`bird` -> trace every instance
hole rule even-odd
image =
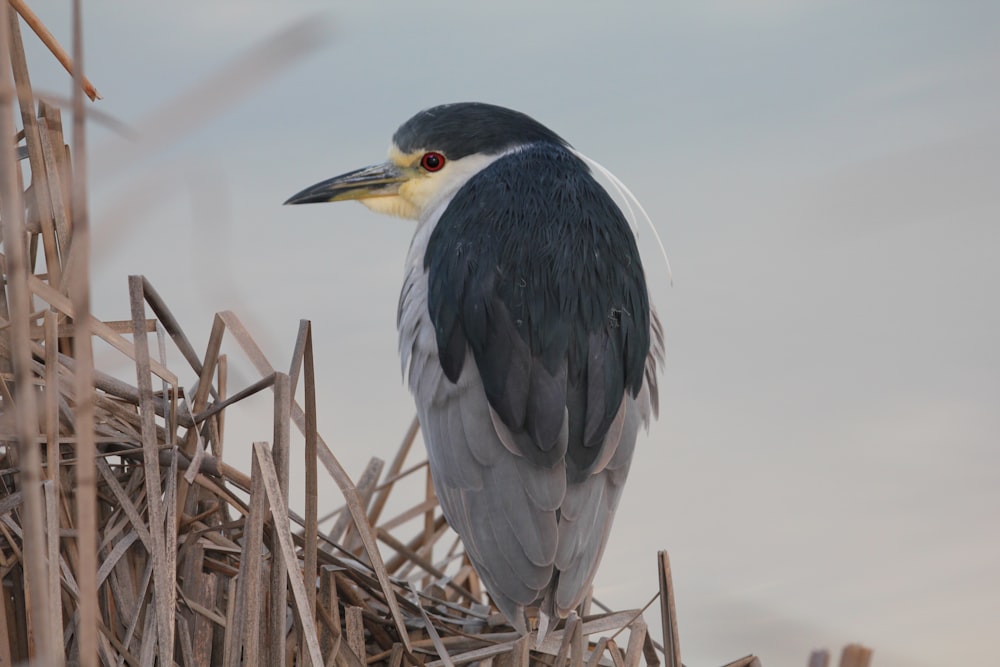
[[[588,159],[552,130],[522,112],[481,102],[459,102],[424,109],[403,123],[393,135],[387,160],[316,183],[287,199],[286,205],[357,200],[374,211],[417,221],[405,262],[397,313],[398,345],[404,377],[414,397],[435,491],[447,521],[460,537],[468,557],[497,608],[518,632],[527,633],[529,609],[538,608],[541,623],[581,611],[590,591],[628,473],[640,427],[647,428],[658,411],[657,372],[663,361],[663,330],[651,303],[635,235],[625,214],[591,172]]]

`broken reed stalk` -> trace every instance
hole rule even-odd
[[[142,288],[142,279],[138,276],[129,276],[129,287],[133,324],[133,337],[136,353],[136,372],[139,395],[139,412],[141,419],[141,437],[145,472],[144,476],[151,540],[151,555],[153,571],[153,581],[157,603],[154,610],[156,618],[160,664],[170,664],[172,651],[173,623],[172,607],[174,586],[169,568],[164,532],[164,515],[159,458],[159,446],[156,430],[151,372],[149,364],[149,353]]]
[[[73,166],[71,185],[71,217],[73,224],[66,262],[72,276],[70,294],[76,316],[73,322],[73,350],[76,361],[76,396],[74,420],[74,431],[76,435],[76,485],[77,552],[79,572],[79,611],[77,659],[82,667],[95,667],[98,663],[98,593],[94,573],[97,569],[97,500],[95,458],[97,451],[94,437],[95,407],[91,398],[93,394],[93,360],[89,280],[90,272],[90,230],[87,192],[86,161],[78,158]],[[82,8],[80,0],[74,0],[72,13],[73,25],[74,92],[73,97],[73,156],[86,156],[86,137],[85,112],[81,92],[84,83],[83,68]]]
[[[24,506],[24,567],[27,598],[31,605],[26,619],[37,638],[35,649],[43,660],[52,660],[54,632],[46,623],[49,616],[48,604],[47,567],[41,485],[41,458],[37,445],[37,421],[36,394],[33,387],[29,325],[30,298],[27,287],[28,259],[21,241],[24,236],[24,211],[19,174],[13,146],[7,141],[0,150],[0,197],[2,201],[2,223],[7,273],[5,283],[9,286],[7,302],[9,306],[8,346],[14,379],[15,415],[17,437],[16,460],[22,471],[18,484],[21,488]],[[10,10],[3,2],[0,25],[0,128],[10,128],[14,126],[11,111],[14,94],[10,53],[15,46],[8,18]]]
[[[74,75],[73,61],[56,39],[40,19],[31,9],[24,0],[9,0],[10,6],[15,10],[66,70],[69,74]],[[92,101],[102,99],[93,84],[85,77],[81,77],[83,82],[83,90]],[[75,62],[81,62],[77,57]]]
[[[663,626],[664,646],[664,652],[666,659],[666,667],[682,667],[677,621],[669,556],[666,551],[660,551],[658,555],[661,611],[661,618]]]

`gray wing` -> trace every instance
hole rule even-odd
[[[651,308],[650,351],[646,360],[643,386],[635,398],[626,395],[614,427],[607,436],[603,445],[604,458],[600,467],[578,483],[570,483],[560,509],[558,551],[555,565],[558,575],[541,606],[548,614],[564,617],[583,602],[588,593],[604,550],[631,462],[640,425],[645,428],[658,411],[658,372],[663,363],[663,348],[662,329],[655,310]]]
[[[525,606],[539,605],[550,615],[563,617],[579,606],[586,596],[599,564],[629,467],[640,425],[648,420],[650,406],[647,392],[634,399],[628,396],[622,404],[620,424],[608,436],[604,451],[612,453],[601,467],[580,481],[568,482],[564,463],[546,469],[513,452],[503,441],[479,382],[475,364],[467,364],[457,385],[440,375],[430,381],[413,378],[418,410],[432,469],[434,484],[447,519],[462,538],[468,554],[499,609],[516,625],[523,623]]]
[[[541,468],[507,450],[492,425],[489,406],[478,380],[474,364],[469,364],[458,384],[442,379],[430,394],[417,393],[417,406],[437,493],[448,521],[462,538],[468,554],[499,608],[513,622],[523,618],[523,608],[537,602],[554,577],[559,534],[557,512],[565,496],[566,478],[564,465]]]
[[[419,259],[427,236],[419,229],[413,241],[399,309],[400,355],[414,395],[431,466],[434,484],[446,518],[462,539],[470,559],[499,609],[519,630],[524,631],[524,607],[538,604],[549,614],[564,616],[585,598],[604,547],[632,455],[639,425],[649,420],[651,410],[655,410],[656,364],[662,349],[658,323],[653,314],[651,332],[654,342],[647,360],[644,386],[635,398],[626,395],[601,448],[602,458],[585,478],[568,482],[564,461],[543,467],[523,456],[487,399],[476,364],[467,359],[456,382],[449,380],[442,371],[434,329],[427,311],[427,276]]]

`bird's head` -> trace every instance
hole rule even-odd
[[[497,106],[479,103],[457,103],[438,106],[420,112],[404,123],[393,136],[388,159],[382,163],[361,168],[315,184],[288,199],[285,204],[298,204],[358,200],[374,211],[411,219],[421,219],[441,202],[446,201],[475,174],[502,155],[521,146],[541,142],[549,142],[568,146],[559,136],[525,114]]]

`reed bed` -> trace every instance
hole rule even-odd
[[[143,276],[128,276],[129,321],[102,321],[89,313],[89,261],[83,93],[96,98],[96,89],[82,74],[78,15],[73,58],[67,55],[23,2],[0,3],[0,126],[17,136],[17,143],[4,142],[0,162],[3,229],[0,263],[0,425],[0,666],[30,661],[42,665],[366,665],[444,667],[466,664],[632,667],[681,664],[669,560],[665,551],[656,556],[663,645],[654,640],[640,610],[604,611],[566,618],[544,636],[516,634],[492,606],[435,500],[414,421],[390,463],[375,458],[354,482],[318,431],[312,326],[301,321],[288,369],[278,369],[267,359],[235,312],[219,312],[212,321],[206,350],[198,352],[156,288]],[[17,18],[14,8],[75,76],[73,147],[67,145],[60,107],[33,96]],[[224,456],[227,408],[263,391],[273,395],[273,431],[253,445],[250,472],[229,466]],[[232,345],[255,368],[259,379],[244,387],[232,388],[222,342]],[[135,371],[127,380],[94,367],[94,343],[117,349]],[[344,506],[320,519],[317,489],[329,476],[342,493]],[[293,455],[304,460],[305,485],[292,491],[288,473]],[[414,481],[422,492],[393,504],[405,483]],[[752,655],[728,666],[760,665]],[[20,131],[11,111],[16,101],[20,114]],[[385,516],[394,504],[406,509]]]

